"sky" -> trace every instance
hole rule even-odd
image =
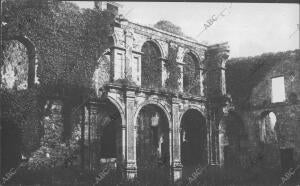
[[[152,25],[161,20],[168,20],[176,25],[180,26],[185,34],[209,45],[225,42],[229,43],[231,57],[242,57],[259,55],[263,53],[285,51],[290,50],[299,49],[299,4],[269,3],[214,3],[192,2],[117,2],[124,6],[120,11],[127,19],[133,22],[144,25]],[[94,2],[77,1],[75,3],[82,8],[94,8]]]

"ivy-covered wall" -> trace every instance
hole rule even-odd
[[[280,162],[281,169],[292,165],[288,161],[300,162],[300,143],[298,134],[300,129],[300,104],[299,100],[300,92],[300,50],[291,51],[265,54],[259,56],[244,58],[237,58],[229,60],[227,64],[227,72],[226,76],[227,82],[228,92],[232,95],[234,106],[241,116],[247,132],[249,142],[248,147],[250,152],[264,153],[264,161],[269,163],[269,168]],[[260,136],[265,113],[274,113],[276,122],[274,130],[278,139],[271,143],[261,141]],[[272,103],[272,91],[280,91],[278,90],[272,90],[272,78],[280,76],[284,76],[285,101],[282,102]],[[285,149],[292,149],[292,156],[287,161]]]
[[[49,0],[36,1],[28,0],[11,0],[2,2],[2,20],[5,24],[2,28],[3,42],[1,46],[2,51],[0,67],[1,67],[1,124],[6,125],[13,125],[19,130],[20,144],[16,148],[18,156],[15,163],[20,161],[22,157],[26,159],[34,158],[39,166],[46,166],[42,158],[41,153],[45,159],[46,148],[58,148],[50,157],[61,159],[69,158],[67,154],[60,151],[67,150],[70,146],[69,140],[73,138],[73,132],[76,127],[76,114],[81,104],[91,96],[95,95],[95,84],[93,76],[97,75],[96,69],[102,66],[100,57],[108,46],[110,42],[109,37],[114,19],[114,15],[107,11],[100,11],[96,9],[81,9],[72,3]],[[61,100],[59,112],[62,116],[62,126],[54,129],[63,136],[59,139],[49,133],[49,122],[43,122],[49,118],[54,121],[56,116],[49,116],[49,108],[53,104],[46,102],[53,99]],[[10,145],[9,136],[2,136],[2,143]],[[11,155],[2,151],[2,162]],[[15,167],[17,164],[8,164],[2,171]],[[15,78],[15,87],[10,85],[14,82],[6,82]],[[104,79],[98,79],[98,84],[108,80]],[[56,140],[59,145],[50,143]],[[66,147],[59,146],[64,142]],[[5,127],[2,132],[7,132]],[[18,68],[20,65],[25,68]],[[22,84],[23,89],[19,88]]]

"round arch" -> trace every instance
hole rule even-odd
[[[135,114],[134,119],[134,123],[136,130],[136,156],[138,175],[141,174],[146,173],[150,170],[159,171],[159,174],[165,174],[167,179],[168,178],[171,159],[172,155],[171,150],[171,146],[170,125],[171,119],[169,115],[164,106],[160,104],[155,101],[146,101],[140,105]]]
[[[125,120],[125,112],[123,108],[122,107],[122,103],[121,105],[120,101],[117,100],[111,96],[107,96],[107,99],[117,108],[119,112],[121,117],[122,127],[126,127]]]
[[[207,128],[206,119],[202,113],[202,110],[196,107],[192,108],[188,108],[182,115],[180,119],[180,142],[181,160],[183,167],[183,173],[184,177],[191,174],[195,168],[201,166],[205,166],[208,162],[208,153],[207,149],[208,145],[207,133],[208,129]]]
[[[150,43],[157,51],[159,55],[159,57],[163,57],[164,56],[164,52],[161,46],[157,40],[149,39],[150,40],[146,40],[142,43],[141,47],[141,51],[143,47],[146,43]]]
[[[179,123],[181,123],[183,115],[189,110],[192,109],[196,110],[201,113],[201,115],[205,118],[206,118],[206,114],[203,109],[202,109],[196,105],[189,105],[189,107],[185,108],[181,114],[180,113],[179,119]]]
[[[114,98],[110,96],[105,96],[105,98],[101,99],[93,104],[93,109],[91,112],[91,118],[93,118],[91,124],[91,131],[88,131],[89,135],[91,135],[90,143],[88,144],[89,148],[85,153],[90,154],[84,156],[91,157],[83,161],[87,161],[88,165],[92,165],[92,168],[98,168],[107,164],[112,164],[120,171],[119,167],[122,165],[118,162],[123,162],[125,155],[125,148],[126,148],[123,144],[124,133],[125,119],[124,111],[120,102]]]
[[[200,62],[202,61],[200,56],[193,50],[189,49],[187,49],[183,52],[183,56],[187,55],[185,54],[190,54],[194,56],[199,66],[199,68],[203,68],[203,64]]]
[[[37,65],[38,67],[37,60],[36,49],[34,43],[26,36],[11,36],[3,39],[5,40],[2,40],[7,42],[12,41],[17,41],[24,45],[27,51],[28,61],[28,75],[27,73],[28,80],[27,78],[28,88],[29,88],[33,87],[36,82],[38,81],[37,74]]]
[[[159,107],[164,113],[167,118],[169,125],[169,129],[173,128],[172,127],[171,124],[172,122],[170,113],[167,108],[168,107],[163,105],[169,105],[167,104],[162,104],[162,103],[155,100],[148,100],[146,101],[145,101],[139,105],[135,112],[134,117],[134,124],[135,128],[137,125],[136,123],[138,115],[140,111],[144,106],[149,105],[154,105]]]
[[[183,90],[190,93],[198,95],[200,92],[200,79],[201,81],[200,72],[200,62],[198,57],[197,59],[197,54],[196,54],[190,50],[188,50],[184,53],[183,58],[183,77],[182,81],[183,85]]]
[[[141,83],[142,87],[152,88],[157,87],[161,87],[162,85],[163,78],[162,77],[163,72],[162,63],[162,56],[163,54],[159,44],[152,40],[147,40],[149,41],[144,42],[141,48],[142,55],[141,56]]]
[[[281,166],[282,168],[291,163],[293,158],[291,151],[287,150],[287,151],[280,149],[279,131],[279,124],[278,120],[280,115],[274,110],[272,109],[267,109],[259,112],[257,117],[256,120],[256,126],[259,132],[258,131],[257,139],[259,146],[259,153],[260,153],[262,157],[269,157],[267,158],[263,158],[261,162],[264,166],[268,166],[268,167],[277,169]]]
[[[36,49],[34,43],[31,39],[26,36],[10,36],[12,37],[5,38],[4,41],[15,40],[16,40],[22,43],[27,47],[28,47],[28,49],[35,57],[36,53]]]
[[[258,117],[258,124],[260,137],[260,141],[266,143],[272,143],[277,142],[277,137],[278,119],[276,114],[277,113],[271,110],[263,110]]]
[[[157,41],[159,40],[153,39],[148,39],[144,41],[141,46],[142,46],[147,42],[149,42],[156,46],[160,54],[161,59],[162,58],[165,58],[166,57],[166,53],[163,49],[163,48],[159,42]]]

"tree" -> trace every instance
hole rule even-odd
[[[154,27],[168,32],[173,33],[177,35],[183,36],[184,35],[181,28],[178,26],[169,21],[165,20],[160,20],[162,21],[158,21],[154,26]]]

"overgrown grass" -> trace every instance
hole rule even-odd
[[[126,179],[122,179],[121,172],[114,169],[109,170],[108,173],[97,182],[96,178],[97,172],[83,171],[78,167],[65,168],[61,167],[52,168],[35,171],[20,170],[17,174],[7,185],[15,185],[19,184],[26,185],[43,185],[47,186],[54,185],[86,186],[93,185],[105,185],[128,186],[168,186],[166,185],[175,186],[187,185],[194,186],[194,185],[201,186],[268,186],[273,186],[282,183],[281,178],[285,175],[279,170],[269,169],[267,168],[253,167],[245,169],[227,169],[221,169],[218,167],[214,167],[210,166],[203,171],[189,184],[189,175],[173,184],[169,173],[170,172],[168,167],[145,167],[140,169],[136,178],[130,180]],[[293,186],[300,183],[299,169],[284,185],[289,185]]]

